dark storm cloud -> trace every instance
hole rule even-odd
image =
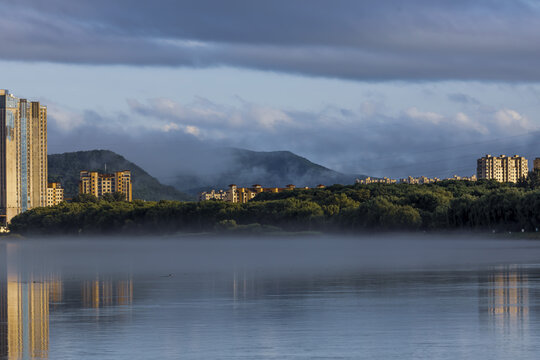
[[[466,0],[447,1],[421,0],[405,2],[400,0],[370,1],[344,0],[336,2],[319,0],[305,1],[276,0],[272,1],[219,1],[199,0],[195,1],[59,0],[21,0],[0,5],[1,12],[9,15],[0,22],[0,58],[9,60],[44,61],[71,63],[208,67],[221,65],[322,76],[369,80],[406,79],[420,80],[457,79],[524,81],[540,81],[540,68],[536,64],[540,54],[540,8],[536,3],[528,1]]]

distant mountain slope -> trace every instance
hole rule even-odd
[[[132,174],[133,188],[133,198],[147,200],[188,200],[190,197],[171,186],[164,185],[141,168],[123,157],[111,151],[105,150],[92,150],[48,155],[48,165],[49,181],[57,181],[61,182],[65,190],[65,197],[70,198],[78,195],[78,185],[81,170],[87,170],[104,172],[105,165],[108,172],[124,170],[130,170]]]
[[[242,149],[222,149],[214,156],[224,158],[227,164],[226,169],[214,174],[202,177],[191,174],[179,174],[171,184],[178,189],[186,192],[193,193],[211,188],[226,188],[228,184],[234,183],[243,186],[249,186],[253,184],[260,184],[266,187],[278,186],[282,187],[289,183],[298,186],[315,186],[319,184],[329,185],[336,184],[352,184],[357,177],[363,178],[365,176],[344,174],[314,163],[305,158],[288,151],[259,152]]]

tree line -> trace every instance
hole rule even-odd
[[[501,183],[485,180],[475,182],[450,180],[437,183],[417,185],[403,184],[335,185],[322,189],[296,190],[279,193],[262,193],[246,204],[236,204],[220,201],[186,202],[161,200],[156,202],[137,200],[130,202],[121,201],[119,196],[112,194],[99,199],[89,195],[81,196],[68,203],[64,202],[54,207],[35,208],[13,218],[9,228],[14,232],[24,234],[170,234],[180,232],[202,232],[277,229],[288,231],[316,231],[335,232],[444,230],[461,229],[485,231],[537,231],[540,226],[540,177],[538,172],[532,172],[529,177],[516,184]]]

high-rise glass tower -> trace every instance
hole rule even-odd
[[[17,98],[6,90],[0,90],[0,225],[7,225],[15,215],[32,208],[47,205],[47,182],[48,178],[47,163],[47,108],[38,102],[29,102],[25,99]]]

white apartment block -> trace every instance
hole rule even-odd
[[[487,155],[477,160],[477,179],[492,179],[501,182],[509,182],[516,183],[522,178],[527,177],[528,171],[528,161],[523,157],[516,155],[509,157],[505,155],[495,156]]]

